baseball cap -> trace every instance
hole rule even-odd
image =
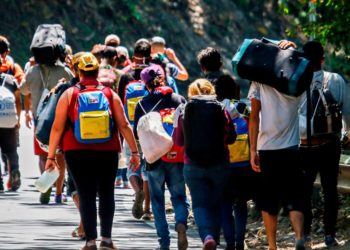
[[[79,62],[79,58],[87,52],[78,52],[74,54],[72,58],[72,63],[73,65],[77,65]]]
[[[95,70],[99,68],[99,64],[97,59],[96,58],[93,54],[88,52],[80,56],[78,66],[79,69],[85,71],[91,71]]]
[[[148,83],[152,81],[158,76],[165,76],[163,68],[161,66],[154,64],[145,68],[141,71],[141,80],[147,84]]]

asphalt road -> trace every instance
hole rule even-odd
[[[26,128],[23,123],[20,132],[20,147],[18,151],[20,158],[20,168],[22,175],[22,187],[16,192],[6,192],[0,195],[0,249],[24,249],[28,250],[37,249],[80,249],[85,243],[71,237],[71,232],[77,225],[79,221],[79,214],[70,198],[66,204],[56,205],[52,196],[50,205],[41,205],[39,202],[39,192],[35,189],[34,184],[35,179],[40,175],[38,165],[38,161],[33,153],[32,140],[33,132]],[[133,191],[130,189],[116,189],[116,206],[114,223],[113,228],[113,239],[119,250],[136,249],[141,249],[148,250],[156,248],[158,244],[153,222],[148,222],[134,219],[131,215],[131,209],[133,197]],[[189,231],[189,249],[201,249],[201,244],[194,227],[191,227]],[[172,231],[172,236],[171,249],[176,249],[176,238],[177,234],[174,231],[174,223],[172,222],[170,226]],[[4,177],[5,182],[8,177]],[[168,217],[172,218],[172,214]]]

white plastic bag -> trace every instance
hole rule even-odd
[[[137,127],[137,131],[141,148],[147,162],[149,163],[153,163],[159,159],[165,154],[170,151],[173,145],[172,137],[168,135],[163,126],[162,121],[161,115],[157,112],[150,112],[145,115],[141,117],[138,123]]]

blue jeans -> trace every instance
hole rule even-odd
[[[229,169],[227,163],[222,163],[209,167],[201,166],[194,164],[185,164],[184,169],[184,175],[187,186],[188,185],[192,198],[192,204],[196,225],[197,225],[200,237],[203,242],[208,234],[217,240],[219,239],[220,231],[221,219],[220,202],[222,198],[223,191],[229,175]]]
[[[244,249],[244,241],[246,229],[247,217],[247,202],[252,196],[252,187],[254,184],[253,173],[249,164],[248,166],[240,167],[230,167],[230,177],[224,192],[224,196],[221,202],[221,206],[222,226],[226,243],[230,246],[235,246],[237,250]]]
[[[187,227],[187,219],[189,211],[189,205],[186,196],[185,184],[183,174],[183,163],[168,163],[161,161],[155,169],[148,171],[148,178],[151,202],[158,239],[160,246],[165,248],[170,246],[170,236],[169,227],[166,219],[165,202],[165,198],[164,194],[165,190],[165,184],[166,184],[170,193],[171,200],[175,213],[175,229],[178,224],[183,224]]]

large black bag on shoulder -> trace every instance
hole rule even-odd
[[[271,42],[264,38],[262,39],[245,39],[232,60],[232,64],[233,72],[236,77],[253,81],[268,85],[287,95],[298,96],[302,94],[310,85],[312,81],[313,73],[311,66],[308,60],[303,57],[301,52],[291,49],[280,49],[277,44]]]
[[[40,64],[53,65],[57,60],[64,52],[66,41],[66,37],[65,32],[60,24],[43,24],[38,26],[34,35],[32,41],[30,48],[34,57],[36,62]]]
[[[40,102],[38,107],[37,114],[35,121],[35,135],[37,140],[41,143],[45,145],[49,145],[50,135],[51,130],[55,117],[55,113],[57,104],[59,99],[65,90],[71,86],[67,83],[64,84],[61,84],[55,92],[48,95]]]
[[[195,163],[203,165],[208,165],[222,162],[225,159],[226,155],[224,139],[225,131],[225,119],[224,108],[222,104],[216,100],[216,98],[212,96],[199,96],[193,98],[185,105],[184,116],[184,139],[186,155]]]

